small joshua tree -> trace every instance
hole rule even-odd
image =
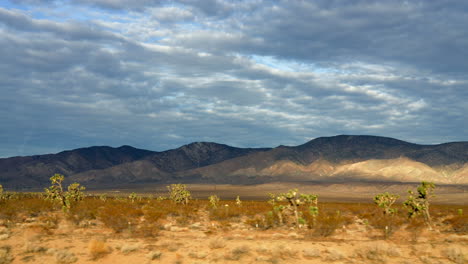
[[[387,192],[376,195],[374,198],[374,201],[376,205],[383,209],[383,213],[384,227],[383,231],[384,233],[384,238],[387,239],[393,231],[392,226],[390,221],[394,221],[389,217],[392,216],[396,211],[397,210],[390,207],[396,202],[396,201],[399,197],[399,195],[391,194]]]
[[[63,179],[64,181],[64,176],[60,174],[55,174],[50,178],[51,184],[51,186],[45,190],[46,199],[60,202],[63,208],[66,208],[67,204],[66,204],[64,191],[62,185]]]
[[[235,202],[236,200],[236,205],[240,207],[241,205],[242,207],[242,201],[241,201],[239,196],[237,196]]]
[[[408,199],[404,202],[404,206],[408,208],[409,216],[410,218],[423,213],[424,220],[431,230],[432,228],[432,222],[429,210],[429,198],[433,196],[433,191],[435,188],[435,184],[431,182],[427,182],[423,181],[419,187],[418,185],[417,192],[416,196],[413,191],[410,190],[408,191],[409,195]]]
[[[283,223],[283,212],[286,207],[280,204],[277,204],[277,196],[274,194],[270,193],[269,195],[270,197],[270,201],[269,199],[268,203],[272,204],[273,210],[271,213],[271,215],[275,214],[277,217],[280,225],[284,224]]]
[[[182,184],[172,184],[169,186],[167,186],[169,193],[169,197],[172,201],[186,205],[189,201],[191,198],[191,192],[186,189],[186,185]]]
[[[214,195],[210,195],[212,196],[209,196],[209,201],[212,208],[215,209],[218,207],[219,203],[220,200],[218,196]]]
[[[4,198],[4,190],[2,185],[0,183],[0,200],[3,200]]]
[[[76,202],[82,200],[84,197],[84,192],[85,188],[78,183],[73,183],[69,185],[66,192],[64,190],[62,184],[64,180],[64,175],[58,174],[54,174],[50,179],[51,183],[50,187],[45,189],[45,193],[46,199],[59,202],[62,206],[62,210],[67,211],[71,206],[72,202]]]
[[[399,195],[391,194],[387,192],[376,195],[374,198],[374,201],[379,207],[383,209],[383,214],[385,215],[389,215],[395,212],[395,209],[392,209],[391,207],[396,201],[400,196]]]
[[[66,201],[68,205],[67,207],[69,208],[71,202],[77,202],[83,200],[83,199],[85,195],[83,192],[85,189],[85,187],[80,185],[79,183],[73,183],[69,185],[67,189],[68,191],[65,193]]]
[[[105,194],[101,194],[99,197],[100,200],[104,202],[107,200],[107,195]]]
[[[278,201],[288,201],[289,205],[288,204],[287,208],[293,211],[295,219],[296,225],[299,226],[302,222],[299,214],[298,207],[301,205],[306,204],[309,206],[309,210],[313,216],[318,214],[318,206],[317,208],[318,200],[318,196],[311,194],[299,194],[298,189],[293,189],[285,193],[280,194],[276,195],[269,195],[274,199]]]
[[[138,197],[136,193],[134,192],[132,192],[129,196],[128,198],[130,199],[133,204],[134,202]]]

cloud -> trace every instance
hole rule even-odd
[[[389,136],[420,143],[432,143],[467,140],[468,123],[464,113],[468,112],[467,63],[465,59],[468,34],[465,28],[467,7],[462,1],[416,2],[392,2],[354,1],[347,3],[324,1],[305,2],[267,1],[200,1],[7,1],[0,9],[0,90],[0,114],[6,118],[0,124],[0,135],[7,140],[0,156],[27,155],[93,145],[128,145],[161,151],[195,141],[212,141],[246,147],[297,145],[315,137],[342,134],[371,134]]]

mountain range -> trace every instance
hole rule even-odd
[[[298,146],[280,146],[273,148],[237,148],[222,144],[207,142],[195,142],[175,149],[159,152],[140,149],[129,146],[115,148],[104,146],[97,146],[66,151],[55,154],[5,158],[0,159],[0,182],[5,188],[18,189],[42,188],[49,185],[49,177],[56,173],[64,174],[68,182],[78,182],[92,188],[109,187],[137,183],[167,183],[174,182],[252,184],[274,182],[390,182],[401,183],[431,181],[440,184],[468,184],[468,142],[456,142],[433,145],[419,145],[387,137],[340,135],[331,137],[320,137]]]

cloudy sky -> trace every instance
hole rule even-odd
[[[279,145],[298,145],[316,137],[343,134],[361,134],[387,136],[417,143],[429,144],[468,140],[468,2],[463,0],[413,1],[331,1],[268,1],[256,0],[238,1],[216,0],[197,1],[113,0],[1,0],[0,9],[0,157],[49,153],[95,145],[121,146],[125,144],[152,150],[165,150],[196,141],[211,141],[241,147],[273,147]]]

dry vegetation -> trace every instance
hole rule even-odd
[[[371,202],[367,203],[318,203],[318,214],[312,214],[306,206],[298,207],[299,222],[292,211],[284,210],[280,213],[268,201],[251,201],[219,200],[215,206],[208,200],[191,200],[185,204],[160,197],[156,198],[134,196],[130,197],[117,197],[87,196],[82,200],[75,202],[67,211],[53,201],[44,199],[42,194],[11,193],[0,199],[0,263],[220,263],[466,263],[468,247],[468,205],[431,205],[430,210],[434,229],[429,230],[422,217],[409,219],[407,210],[401,205],[393,205],[393,214],[384,214],[381,209]],[[287,207],[287,201],[275,203],[278,208]]]

